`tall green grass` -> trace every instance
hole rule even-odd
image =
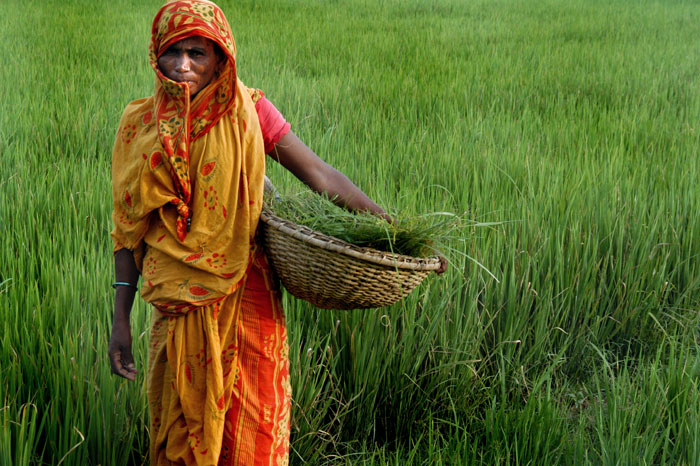
[[[310,2],[252,1],[220,2],[233,27],[239,54],[238,69],[245,83],[264,89],[306,143],[383,205],[416,214],[438,211],[464,212],[475,221],[454,244],[449,273],[429,279],[407,299],[390,308],[345,312],[319,311],[286,295],[293,386],[292,457],[293,464],[697,464],[700,456],[698,322],[700,303],[700,180],[699,24],[700,8],[691,2],[565,1],[468,2],[407,0]],[[137,464],[145,461],[148,444],[144,373],[149,309],[138,302],[132,316],[135,351],[141,374],[134,385],[110,375],[106,351],[112,308],[110,152],[120,112],[128,101],[151,93],[153,81],[146,54],[150,22],[161,2],[1,2],[0,39],[7,51],[0,67],[0,414],[0,461],[4,464]],[[268,174],[283,192],[295,191],[299,183],[270,160]]]

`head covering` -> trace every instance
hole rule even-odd
[[[191,191],[189,175],[189,143],[204,135],[233,105],[236,80],[235,57],[235,46],[230,27],[222,11],[212,2],[201,1],[173,1],[163,6],[154,19],[149,50],[150,63],[156,74],[155,95],[155,113],[159,140],[162,145],[164,160],[170,171],[178,196],[170,200],[178,209],[177,231],[179,239],[183,241],[189,228]],[[196,105],[190,108],[190,91],[187,83],[178,83],[167,78],[158,67],[158,57],[173,44],[194,36],[201,36],[211,40],[219,46],[228,59],[224,71],[197,96]]]
[[[164,4],[154,18],[149,49],[150,62],[155,72],[155,89],[152,97],[131,102],[123,114],[113,152],[114,238],[115,248],[126,247],[138,253],[144,241],[147,246],[143,264],[138,261],[144,279],[143,296],[164,311],[183,311],[197,305],[208,304],[230,293],[245,273],[262,204],[264,168],[264,149],[254,101],[260,92],[246,88],[236,75],[236,51],[230,27],[223,13],[214,3],[204,0],[177,0]],[[169,80],[158,67],[158,57],[174,43],[195,36],[201,36],[213,41],[226,57],[211,82],[191,100],[188,84]]]

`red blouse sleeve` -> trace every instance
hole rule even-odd
[[[288,133],[290,129],[290,125],[276,108],[264,95],[257,101],[255,105],[261,127],[264,143],[264,149],[266,154],[271,152],[276,144],[284,135]]]

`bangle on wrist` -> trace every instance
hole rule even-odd
[[[125,282],[117,281],[112,284],[112,286],[115,290],[117,287],[118,286],[126,286],[135,290],[138,290],[137,286],[128,282]]]

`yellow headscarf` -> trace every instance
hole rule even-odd
[[[133,250],[143,277],[142,296],[165,313],[182,313],[202,305],[214,303],[237,289],[249,264],[254,235],[261,209],[265,166],[263,141],[255,107],[260,92],[246,88],[237,78],[235,62],[236,51],[231,30],[222,11],[213,3],[203,0],[180,0],[166,3],[158,12],[153,22],[149,56],[156,75],[154,96],[129,103],[123,114],[114,146],[112,167],[114,206],[113,219],[115,227],[112,233],[116,249],[124,247]],[[226,56],[226,63],[212,81],[191,102],[188,84],[175,82],[165,77],[158,67],[158,58],[171,44],[193,36],[202,36],[213,41]]]

